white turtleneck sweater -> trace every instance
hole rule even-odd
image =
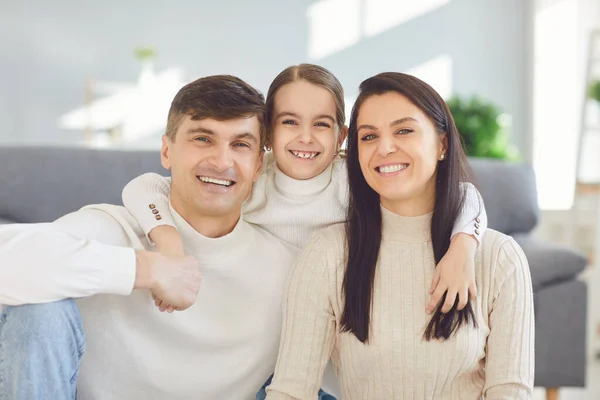
[[[314,235],[300,255],[288,281],[281,345],[273,382],[267,390],[267,400],[315,400],[326,363],[332,357],[345,400],[399,400],[404,399],[475,400],[483,396],[486,400],[531,399],[534,378],[534,320],[532,288],[529,267],[523,252],[512,238],[493,230],[487,230],[476,255],[475,268],[479,296],[472,303],[479,327],[463,326],[447,341],[425,341],[422,337],[430,318],[422,311],[429,300],[428,289],[436,267],[430,233],[431,214],[418,217],[402,217],[382,208],[383,232],[373,291],[369,343],[364,345],[353,335],[340,329],[344,298],[341,290],[345,268],[345,233],[343,224],[334,225]]]
[[[320,229],[345,221],[348,204],[348,181],[345,160],[339,157],[335,158],[332,164],[316,177],[306,180],[296,180],[284,174],[277,166],[271,153],[267,153],[262,174],[254,186],[251,197],[243,204],[243,218],[248,222],[261,226],[275,236],[301,249],[313,233]],[[148,173],[136,178],[127,184],[123,191],[123,201],[125,206],[138,221],[146,233],[161,225],[174,225],[169,213],[161,213],[162,219],[157,220],[148,205],[155,204],[158,210],[168,209],[170,190],[170,178],[154,173]],[[465,183],[466,196],[462,212],[455,224],[452,235],[462,232],[475,236],[479,241],[487,226],[487,217],[483,203],[478,191],[471,183]]]
[[[203,281],[195,304],[184,312],[161,313],[155,306],[148,291],[132,290],[136,271],[135,249],[152,249],[151,245],[135,220],[122,206],[97,205],[87,207],[49,224],[16,224],[0,226],[0,304],[14,305],[47,302],[68,298],[76,298],[83,317],[87,343],[78,381],[78,399],[110,400],[133,399],[179,400],[188,399],[230,399],[251,400],[273,371],[280,337],[282,292],[286,276],[297,252],[295,248],[257,227],[241,219],[230,234],[214,239],[203,237],[168,205],[174,224],[182,236],[186,252],[196,257],[202,264]]]

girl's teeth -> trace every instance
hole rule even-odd
[[[385,173],[391,173],[399,171],[404,169],[408,167],[408,165],[404,164],[400,165],[398,165],[384,166],[379,168],[380,172]]]
[[[295,156],[300,158],[307,159],[316,157],[316,156],[318,153],[297,152],[292,152]]]
[[[231,181],[223,180],[207,177],[200,177],[200,180],[207,183],[211,183],[220,185],[225,186],[230,186],[233,182]]]

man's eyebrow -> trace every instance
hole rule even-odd
[[[187,131],[188,136],[189,135],[201,133],[213,136],[218,136],[213,130],[207,128],[201,127],[192,128]],[[235,135],[234,138],[236,140],[244,139],[252,141],[258,143],[257,137],[250,132],[242,132]]]

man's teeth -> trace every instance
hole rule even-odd
[[[396,165],[391,165],[379,167],[380,172],[383,173],[391,173],[399,171],[404,169],[408,167],[408,164],[400,164]]]
[[[297,157],[305,159],[311,159],[315,157],[320,153],[316,152],[306,152],[292,151],[292,155],[293,154]]]
[[[232,181],[216,179],[217,178],[203,177],[199,177],[200,180],[206,183],[211,183],[220,185],[225,186],[230,186],[234,183]]]

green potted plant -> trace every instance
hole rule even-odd
[[[595,80],[597,81],[592,82],[589,87],[588,90],[588,97],[594,100],[599,104],[600,104],[600,80]]]
[[[493,158],[507,160],[515,160],[519,157],[517,148],[510,143],[508,132],[509,122],[509,117],[500,110],[496,105],[477,96],[462,98],[458,96],[454,96],[446,102],[452,114],[457,128],[463,140],[466,153],[470,157]]]

